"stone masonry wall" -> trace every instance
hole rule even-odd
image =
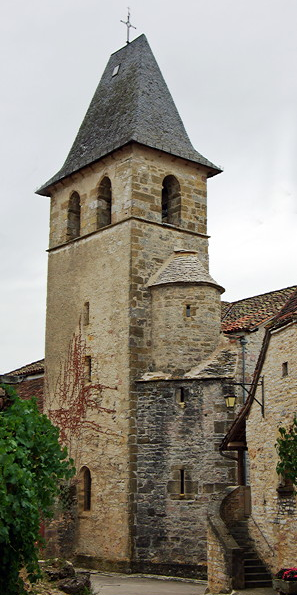
[[[131,377],[138,378],[152,366],[152,330],[151,326],[152,318],[152,294],[147,285],[152,276],[157,272],[165,260],[173,253],[174,249],[196,250],[204,266],[208,269],[208,241],[207,237],[168,225],[158,225],[140,220],[133,220],[131,238],[131,252],[130,319],[131,323],[130,332],[130,363]],[[186,358],[187,343],[182,347]]]
[[[276,474],[277,454],[275,447],[279,425],[289,427],[296,412],[297,340],[297,324],[292,324],[275,332],[271,336],[262,371],[264,378],[265,418],[261,416],[261,410],[258,404],[254,402],[247,421],[247,436],[250,464],[252,507],[252,515],[249,522],[249,529],[252,536],[266,562],[274,573],[282,567],[295,565],[297,525],[296,497],[291,494],[281,495],[278,490],[280,479]],[[282,365],[286,361],[288,365],[288,374],[284,376]],[[261,403],[262,395],[260,386],[256,396]]]
[[[219,381],[203,382],[175,382],[139,383],[138,394],[137,437],[136,453],[137,461],[137,493],[135,497],[134,544],[134,558],[142,569],[151,569],[156,565],[168,566],[169,562],[179,568],[186,567],[197,575],[197,564],[201,570],[206,566],[206,519],[209,502],[234,481],[234,463],[221,458],[218,448],[224,432],[230,422],[230,416],[225,407]],[[184,388],[183,402],[180,402],[180,387]]]
[[[207,546],[208,568],[208,583],[209,591],[211,594],[224,593],[232,592],[232,584],[230,574],[230,570],[226,556],[225,549],[217,533],[212,525],[208,522],[207,535]]]
[[[66,420],[60,419],[61,425],[75,424],[78,418],[82,418],[81,428],[76,426],[76,434],[71,430],[70,453],[74,457],[78,473],[83,464],[90,469],[92,481],[92,510],[80,511],[79,520],[77,552],[107,560],[126,560],[130,558],[128,520],[129,451],[128,443],[129,427],[129,392],[128,311],[130,247],[130,222],[125,222],[114,234],[114,228],[106,228],[97,234],[68,244],[51,252],[49,256],[46,347],[47,389],[46,408],[54,411],[66,407]],[[81,358],[91,357],[91,378],[82,377]],[[85,325],[84,315],[86,301],[89,305],[89,322]],[[67,414],[68,399],[73,392],[74,399]],[[85,399],[89,399],[86,411],[84,407]],[[76,386],[84,386],[78,393]],[[102,391],[98,385],[103,385]],[[92,384],[94,388],[87,388]]]
[[[231,525],[237,521],[244,520],[250,513],[250,486],[238,486],[235,489],[230,487],[230,492],[225,498],[222,503],[221,508],[221,516],[227,525]]]
[[[173,175],[178,179],[181,190],[181,228],[206,235],[206,177],[205,168],[179,158],[172,157],[164,153],[134,144],[118,150],[112,155],[108,156],[76,173],[59,183],[52,194],[51,205],[50,248],[67,241],[67,218],[69,199],[73,192],[77,192],[80,197],[81,211],[81,236],[96,232],[97,224],[98,190],[102,179],[106,176],[110,178],[112,193],[112,211],[111,224],[116,223],[130,217],[140,217],[158,224],[162,224],[162,210],[161,206],[162,182],[167,175]]]
[[[220,335],[220,321],[221,309],[219,292],[215,287],[205,286],[195,286],[189,284],[179,285],[172,284],[168,285],[152,287],[152,354],[154,370],[159,370],[182,374],[208,357],[215,349],[218,343]],[[189,304],[191,308],[190,316],[187,316],[186,308]]]
[[[161,222],[161,200],[162,184],[165,177],[169,175],[174,175],[180,184],[181,200],[181,227],[190,231],[203,234],[207,234],[207,220],[206,199],[207,195],[206,184],[207,180],[204,167],[195,164],[143,146],[133,145],[132,183],[132,215],[146,218],[152,221]]]

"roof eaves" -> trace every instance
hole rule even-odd
[[[42,360],[37,360],[31,363],[24,366],[18,368],[7,373],[6,376],[18,376],[18,377],[31,375],[38,374],[42,373],[44,370],[44,359],[40,359]]]
[[[173,156],[202,166],[208,169],[207,176],[209,178],[219,174],[223,172],[223,169],[217,166],[196,152],[200,157],[196,159],[191,155],[175,151],[175,152],[170,149],[150,144],[145,144],[139,140],[138,135],[136,134],[128,140],[123,141],[115,145],[109,147],[99,155],[90,160],[73,170],[63,172],[64,166],[60,169],[58,173],[53,176],[44,184],[35,191],[35,194],[42,196],[50,196],[50,190],[57,184],[62,182],[69,177],[78,173],[87,167],[96,163],[110,155],[116,151],[129,145],[134,143],[159,151],[169,154]]]

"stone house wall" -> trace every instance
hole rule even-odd
[[[294,323],[275,331],[272,331],[262,370],[264,382],[265,414],[262,418],[260,406],[254,401],[247,420],[247,440],[249,452],[251,483],[252,513],[249,523],[249,530],[259,550],[265,557],[266,562],[274,573],[282,567],[295,565],[297,525],[296,497],[292,494],[281,495],[278,490],[280,479],[276,473],[277,455],[275,446],[279,426],[289,426],[296,412],[297,399],[296,386],[297,364],[297,327]],[[260,386],[255,394],[260,403],[262,398]],[[286,361],[288,365],[288,374],[283,375],[283,365]]]
[[[43,413],[44,389],[44,375],[37,375],[36,377],[32,376],[26,378],[18,384],[15,387],[20,398],[24,399],[28,399],[32,397],[36,397],[39,411]]]
[[[227,335],[232,343],[236,345],[238,352],[238,363],[236,375],[234,380],[239,383],[243,383],[243,352],[240,340],[241,336],[246,342],[245,346],[244,359],[245,377],[246,387],[246,391],[240,386],[235,387],[235,393],[237,397],[237,412],[239,411],[243,403],[247,398],[253,378],[255,368],[262,345],[263,340],[265,333],[265,325],[260,325],[257,329],[251,332],[231,333]]]

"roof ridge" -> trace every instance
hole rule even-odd
[[[247,330],[252,331],[260,325],[269,323],[285,305],[297,289],[296,285],[268,292],[233,302],[227,309],[222,316],[222,327],[224,332],[232,332],[242,330]]]
[[[257,298],[258,297],[262,297],[266,295],[269,296],[267,295],[275,294],[286,291],[286,290],[296,288],[297,290],[297,285],[291,285],[293,286],[288,286],[284,288],[277,290],[273,290],[269,292],[265,292],[261,294],[257,294],[253,296],[248,296],[250,297],[239,299],[241,300],[236,300],[232,302],[229,302],[231,306],[232,306],[241,302],[244,302],[248,300]]]
[[[20,373],[19,375],[28,374],[30,373],[30,371],[26,372],[25,370],[31,367],[33,367],[33,371],[34,370],[34,366],[37,366],[44,367],[45,359],[46,358],[42,358],[38,360],[37,360],[19,367],[8,372],[7,373],[6,375],[17,375],[16,373],[18,372]],[[23,373],[22,371],[23,369]]]
[[[275,327],[281,326],[284,324],[291,318],[291,319],[297,316],[297,288],[288,299],[280,310],[276,314],[271,321],[268,326],[271,331]]]

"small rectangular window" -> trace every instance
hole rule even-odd
[[[92,365],[91,356],[86,356],[85,359],[85,379],[87,382],[91,382],[92,372]]]
[[[186,317],[191,317],[191,307],[190,305],[186,305]]]
[[[175,393],[176,403],[177,403],[182,406],[186,405],[185,404],[185,391],[183,387],[180,387],[175,389]]]
[[[284,377],[288,375],[288,362],[283,362],[282,365],[282,376]]]

